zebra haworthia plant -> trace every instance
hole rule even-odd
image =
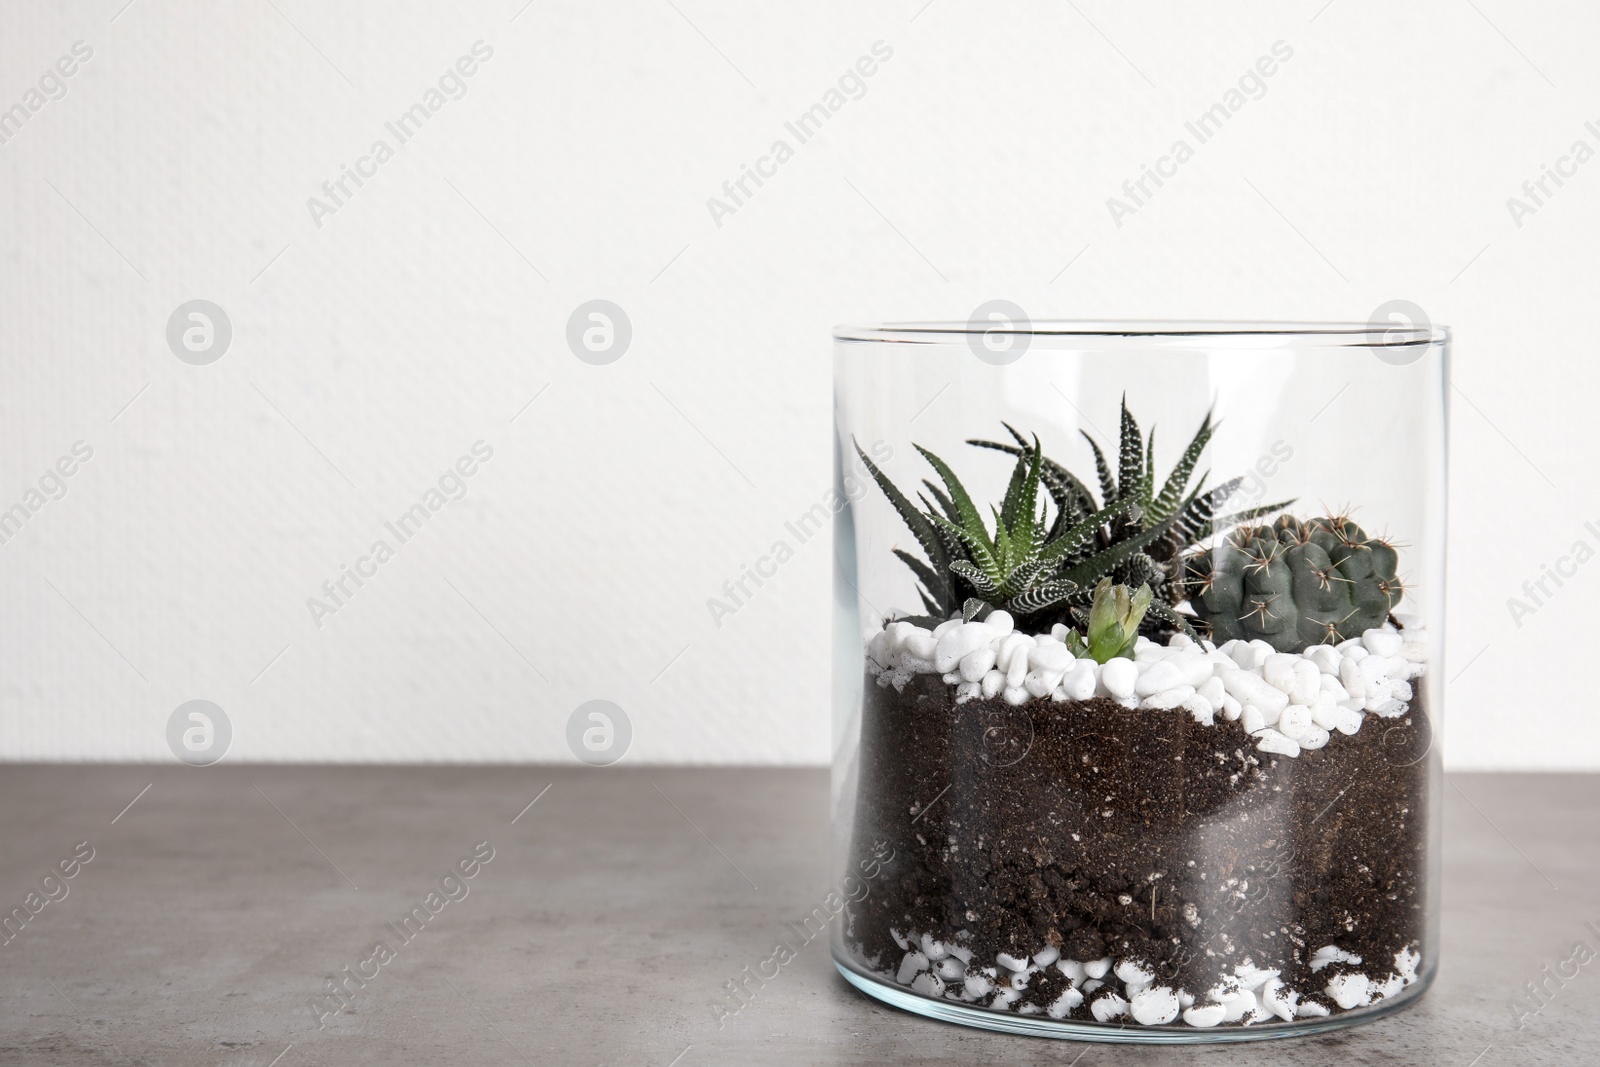
[[[928,616],[941,619],[993,607],[1007,610],[1020,626],[1044,631],[1057,622],[1086,627],[1096,585],[1102,578],[1132,589],[1150,586],[1152,598],[1143,619],[1143,631],[1157,635],[1179,629],[1190,631],[1190,619],[1172,610],[1183,598],[1178,576],[1179,556],[1213,533],[1286,506],[1278,503],[1218,518],[1216,513],[1243,481],[1237,478],[1205,492],[1206,474],[1190,489],[1191,474],[1216,428],[1209,413],[1158,491],[1154,477],[1154,430],[1146,439],[1123,401],[1117,470],[1114,475],[1099,445],[1085,432],[1095,457],[1101,501],[1067,468],[1045,456],[1036,434],[1030,439],[1004,423],[1014,443],[972,440],[968,444],[1014,455],[1015,465],[1000,507],[991,507],[992,530],[954,471],[937,454],[917,446],[940,480],[924,480],[915,504],[857,447],[859,457],[916,538],[925,559],[898,547],[893,551],[915,575]]]

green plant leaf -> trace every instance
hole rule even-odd
[[[1080,585],[1106,574],[1135,554],[1165,535],[1173,520],[1169,519],[1148,529],[1130,539],[1122,541],[1078,564],[1063,573],[1061,577],[1075,582]]]
[[[1133,501],[1124,500],[1115,502],[1075,524],[1061,535],[1050,540],[1040,554],[1042,558],[1052,563],[1062,560],[1091,539],[1096,530],[1132,507]]]
[[[1190,617],[1176,611],[1167,605],[1159,601],[1152,601],[1148,606],[1148,613],[1176,626],[1185,634],[1194,640],[1199,641],[1200,637],[1191,624]]]
[[[984,599],[999,599],[999,586],[990,575],[968,561],[958,560],[950,564],[951,572],[967,580]]]
[[[891,551],[898,558],[910,569],[921,584],[928,590],[935,590],[948,583],[948,579],[944,579],[938,574],[925,562],[903,549],[895,548]]]
[[[865,467],[875,480],[916,539],[929,559],[935,572],[941,572],[947,567],[949,559],[946,549],[927,516],[917,510],[892,482],[853,440],[857,453]],[[951,594],[949,581],[945,579],[928,588],[935,597],[949,598]]]
[[[961,521],[959,515],[950,499],[939,486],[935,485],[932,481],[924,479],[923,484],[947,518],[957,522]],[[925,510],[932,512],[934,508],[925,505]]]
[[[921,446],[915,446],[940,476],[960,519],[960,524],[967,534],[977,539],[985,548],[988,554],[992,556],[992,549],[983,520],[965,488],[953,471],[942,459]]]
[[[1115,479],[1097,442],[1085,431],[1079,430],[1089,444],[1092,450],[1102,491],[1102,499],[1108,504],[1116,501],[1118,497]]]
[[[998,568],[993,549],[986,538],[969,533],[967,529],[937,515],[929,515],[935,528],[958,540],[970,554],[972,563],[978,566],[993,581],[999,581]]]
[[[1038,584],[1012,597],[1003,603],[1004,609],[1015,615],[1027,615],[1061,605],[1071,605],[1075,600],[1087,604],[1090,591],[1081,589],[1072,582],[1053,580]]]
[[[1198,431],[1169,475],[1160,492],[1152,503],[1150,509],[1153,520],[1158,522],[1174,512],[1186,489],[1189,479],[1200,456],[1216,430],[1211,421],[1211,413],[1208,412]]]
[[[1121,412],[1118,482],[1118,498],[1127,497],[1139,499],[1139,488],[1145,468],[1140,430],[1129,409],[1124,395]]]

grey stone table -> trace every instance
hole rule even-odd
[[[0,909],[9,912],[37,892],[35,913],[0,950],[0,1063],[89,1065],[600,1064],[639,1065],[989,1063],[1440,1064],[1458,1067],[1600,1062],[1600,959],[1577,968],[1519,1028],[1511,1000],[1572,957],[1577,941],[1600,950],[1600,851],[1600,776],[1453,775],[1446,788],[1442,976],[1411,1011],[1330,1036],[1192,1049],[1091,1045],[994,1035],[921,1020],[855,994],[833,970],[824,938],[804,944],[793,927],[827,894],[827,774],[812,770],[72,766],[0,767]],[[780,938],[799,951],[738,1013],[724,984],[767,958]],[[326,992],[329,976],[353,974],[344,999]],[[472,878],[445,876],[463,858]]]

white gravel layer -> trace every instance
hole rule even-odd
[[[1234,973],[1210,989],[1197,992],[1159,982],[1153,969],[1134,959],[1079,961],[1063,958],[1057,948],[1046,947],[1030,956],[1001,952],[988,965],[953,952],[934,962],[921,947],[935,942],[928,936],[890,931],[905,953],[898,963],[880,960],[875,973],[921,994],[986,1008],[1028,1014],[1043,1013],[1056,1020],[1074,1016],[1109,1023],[1128,1019],[1145,1026],[1182,1024],[1197,1028],[1279,1022],[1327,1016],[1334,1010],[1356,1010],[1395,996],[1419,979],[1420,954],[1413,945],[1395,952],[1391,965],[1363,971],[1361,958],[1333,944],[1314,951],[1311,966],[1322,984],[1296,991],[1282,980],[1280,969],[1260,967],[1248,960],[1234,967]],[[1043,1007],[1027,993],[1036,975],[1055,970],[1070,980],[1071,986]],[[957,931],[955,944],[966,939],[966,931]]]
[[[1357,734],[1368,714],[1392,719],[1408,712],[1417,679],[1426,672],[1427,641],[1419,621],[1399,615],[1404,631],[1387,624],[1341,644],[1315,646],[1299,654],[1279,653],[1264,641],[1230,641],[1221,646],[1176,634],[1165,647],[1140,636],[1132,659],[1115,658],[1102,665],[1089,658],[1076,659],[1064,643],[1067,628],[1057,624],[1048,635],[1016,633],[1010,614],[996,610],[982,623],[952,618],[931,631],[901,620],[893,623],[867,641],[867,662],[879,685],[900,690],[917,674],[937,674],[956,689],[956,702],[1000,698],[1016,706],[1044,698],[1060,702],[1109,697],[1130,708],[1186,712],[1202,725],[1213,726],[1217,716],[1242,723],[1261,751],[1291,757],[1323,747],[1335,736]]]

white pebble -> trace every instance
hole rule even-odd
[[[1193,1006],[1183,1012],[1183,1019],[1186,1024],[1199,1028],[1207,1028],[1215,1026],[1223,1021],[1227,1008],[1222,1004],[1207,1004]]]
[[[944,942],[933,939],[929,934],[923,933],[919,940],[920,948],[929,961],[938,961],[946,958],[950,954]]]
[[[1252,704],[1248,704],[1243,707],[1241,721],[1243,727],[1246,732],[1253,735],[1266,729],[1266,724],[1261,712]]]
[[[935,658],[937,643],[936,638],[929,631],[916,627],[906,638],[903,645],[904,651],[915,658],[925,660],[931,660]]]
[[[1113,962],[1112,957],[1107,957],[1097,960],[1084,962],[1084,969],[1086,976],[1090,979],[1103,979],[1111,969]]]
[[[1177,688],[1166,690],[1144,698],[1140,703],[1140,707],[1147,709],[1166,710],[1178,707],[1195,694],[1193,686],[1182,685]]]
[[[1275,718],[1289,703],[1287,694],[1265,682],[1259,675],[1244,670],[1224,671],[1221,675],[1226,691],[1243,705],[1253,704],[1265,715]]]
[[[935,662],[936,669],[943,673],[953,670],[963,657],[979,649],[987,647],[993,632],[982,623],[972,622],[953,628],[940,637],[936,645]]]
[[[1330,694],[1337,703],[1350,699],[1350,695],[1336,675],[1332,674],[1324,674],[1321,680],[1321,687],[1323,691]]]
[[[1199,688],[1213,678],[1216,665],[1205,656],[1194,652],[1184,652],[1168,661],[1180,671],[1181,683]]]
[[[891,661],[892,642],[888,631],[884,630],[873,636],[867,644],[867,655],[880,667],[888,667]]]
[[[1179,632],[1173,634],[1168,641],[1169,647],[1180,650],[1188,649],[1194,646],[1195,642],[1186,634]]]
[[[996,653],[987,646],[970,653],[959,662],[959,673],[962,679],[968,682],[980,682],[986,674],[994,668],[996,661]]]
[[[1371,995],[1374,1000],[1383,999],[1393,996],[1403,989],[1406,983],[1400,975],[1392,973],[1385,978],[1371,984]]]
[[[1335,945],[1327,945],[1314,951],[1310,961],[1310,970],[1314,973],[1333,963],[1345,963],[1353,965],[1360,965],[1363,961],[1362,957],[1342,949]]]
[[[992,670],[986,673],[981,683],[981,694],[984,699],[992,699],[1001,692],[1005,685],[1005,675],[998,670]]]
[[[1296,1012],[1297,1017],[1301,1018],[1324,1017],[1330,1014],[1330,1010],[1326,1006],[1315,1001],[1302,1001],[1297,1005]]]
[[[978,698],[981,694],[981,682],[960,682],[956,688],[957,703],[961,703],[967,700]]]
[[[908,984],[915,976],[928,968],[929,962],[926,956],[919,951],[913,950],[905,955],[899,967],[897,974],[897,980],[902,984]]]
[[[1240,989],[1238,992],[1224,1000],[1225,1009],[1224,1021],[1235,1022],[1240,1020],[1246,1015],[1255,1011],[1259,1007],[1254,993],[1246,989]]]
[[[1131,1001],[1131,1011],[1136,1021],[1144,1025],[1161,1025],[1172,1022],[1178,1016],[1180,1008],[1179,1000],[1175,991],[1165,986],[1156,986],[1136,994]]]
[[[1117,656],[1102,666],[1099,678],[1109,693],[1120,699],[1130,699],[1134,696],[1135,688],[1139,676],[1137,666],[1133,661]]]
[[[1367,686],[1366,680],[1360,668],[1358,661],[1350,658],[1344,658],[1341,663],[1339,673],[1339,679],[1351,699],[1364,699],[1366,694]]]
[[[1413,663],[1424,663],[1427,657],[1427,649],[1424,641],[1417,639],[1404,641],[1400,653],[1404,658]]]
[[[1237,721],[1242,715],[1242,705],[1232,695],[1224,695],[1220,705],[1224,718],[1229,721]]]
[[[1127,1013],[1128,1003],[1119,995],[1112,993],[1092,1001],[1090,1008],[1091,1013],[1096,1020],[1103,1023],[1109,1022]]]
[[[949,957],[939,962],[935,970],[939,977],[948,983],[962,980],[965,975],[965,968],[961,962],[953,957]]]
[[[1263,1005],[1284,1021],[1292,1021],[1295,1016],[1296,1004],[1299,995],[1288,987],[1276,976],[1266,982],[1261,989],[1260,1000]]]
[[[992,1008],[1003,1009],[1008,1008],[1022,997],[1020,991],[1007,988],[999,988],[990,1004]]]
[[[1028,652],[1028,662],[1031,669],[1043,672],[1063,673],[1073,665],[1074,658],[1066,646],[1058,643],[1037,645]]]
[[[1134,694],[1140,697],[1146,697],[1179,685],[1181,681],[1181,673],[1177,666],[1168,662],[1159,662],[1150,665],[1138,675],[1134,688]]]
[[[1062,676],[1061,672],[1031,671],[1024,678],[1023,688],[1032,696],[1041,698],[1049,696],[1060,682]]]
[[[1028,969],[1028,957],[1020,957],[1002,952],[996,955],[996,962],[1001,966],[1013,972],[1021,972]]]
[[[983,621],[985,625],[991,628],[997,636],[1003,637],[1009,635],[1014,629],[1014,620],[1011,614],[1001,609],[993,610]]]
[[[964,981],[965,993],[974,1000],[988,995],[994,988],[994,983],[986,977],[980,974],[973,974],[966,977]]]
[[[1382,718],[1393,718],[1398,717],[1406,713],[1408,705],[1398,700],[1390,699],[1371,709],[1377,715]]]
[[[1096,664],[1093,660],[1085,659],[1076,662],[1072,668],[1064,675],[1062,683],[1064,690],[1070,698],[1081,701],[1090,699],[1094,694],[1097,683]]]
[[[1284,710],[1276,724],[1276,730],[1298,742],[1313,726],[1310,708],[1300,704],[1292,704]]]
[[[1059,949],[1052,946],[1048,946],[1033,955],[1032,959],[1034,964],[1042,968],[1047,967],[1056,962],[1060,957]]]
[[[1281,653],[1276,653],[1266,660],[1260,671],[1260,676],[1270,685],[1286,694],[1292,693],[1295,683],[1295,669],[1300,660],[1298,656]]]
[[[1196,693],[1182,702],[1183,708],[1188,711],[1196,722],[1205,726],[1214,726],[1215,709],[1211,702],[1198,693]]]
[[[957,672],[951,672],[943,675],[942,679],[946,684],[953,685],[958,685],[964,683],[961,675]]]
[[[1298,658],[1294,670],[1294,681],[1290,694],[1292,702],[1307,705],[1313,702],[1320,691],[1322,674],[1315,663],[1303,658]]]
[[[1079,961],[1063,959],[1057,962],[1057,969],[1071,981],[1074,986],[1081,986],[1086,978],[1085,966]]]
[[[1331,735],[1328,730],[1316,725],[1311,725],[1305,735],[1296,739],[1303,750],[1316,750],[1322,748],[1329,742]]]
[[[904,934],[901,933],[898,929],[891,927],[890,932],[892,938],[901,950],[908,950],[910,947],[910,943]]]
[[[912,991],[931,997],[940,997],[945,991],[945,982],[932,972],[926,972],[916,976],[911,983]]]
[[[1213,676],[1197,688],[1197,693],[1205,698],[1214,708],[1221,705],[1227,693],[1220,677]]]
[[[1359,731],[1365,718],[1361,711],[1341,706],[1337,710],[1337,719],[1333,728],[1343,735],[1353,735]]]
[[[1064,624],[1058,623],[1053,625],[1050,632],[1052,637],[1056,640],[1061,642],[1065,642],[1070,629]]]
[[[1358,662],[1358,669],[1370,689],[1374,685],[1387,681],[1388,675],[1389,660],[1385,657],[1370,656]]]
[[[1083,994],[1074,988],[1069,988],[1047,1007],[1046,1012],[1052,1018],[1061,1019],[1072,1012],[1075,1008],[1083,1002]]]
[[[1327,645],[1319,645],[1307,650],[1304,654],[1306,658],[1315,664],[1321,674],[1332,676],[1336,675],[1342,658],[1334,647]]]
[[[953,629],[962,625],[963,623],[961,616],[957,615],[937,625],[932,632],[936,639],[940,638],[946,633]]]
[[[1027,703],[1031,696],[1026,689],[1019,687],[1007,687],[1003,693],[1003,699],[1009,704],[1017,706]]]
[[[1275,729],[1267,728],[1255,735],[1258,739],[1257,748],[1262,751],[1293,757],[1299,757],[1301,747],[1297,742]]]
[[[1124,982],[1129,984],[1140,983],[1147,984],[1153,982],[1155,975],[1154,971],[1134,960],[1124,959],[1115,964],[1114,971],[1116,976]]]
[[[1398,655],[1403,648],[1404,640],[1400,634],[1391,629],[1375,629],[1366,630],[1362,636],[1362,644],[1375,656],[1386,657]]]
[[[1367,976],[1359,972],[1340,974],[1329,980],[1324,992],[1340,1007],[1347,1010],[1370,1003],[1371,997],[1370,981]]]

